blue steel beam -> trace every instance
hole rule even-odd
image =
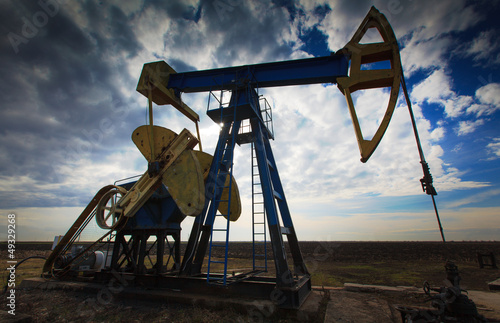
[[[219,90],[230,90],[243,85],[247,86],[250,85],[255,88],[325,83],[336,83],[337,77],[347,76],[349,63],[349,58],[341,52],[330,56],[276,62],[214,69],[170,74],[167,88],[174,89],[176,93],[183,92],[189,93]]]

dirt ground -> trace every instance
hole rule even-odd
[[[55,290],[47,291],[35,289],[31,290],[19,291],[16,296],[17,300],[16,313],[28,314],[33,320],[32,322],[181,322],[247,322],[245,314],[238,313],[229,308],[218,310],[190,306],[178,304],[144,302],[140,300],[126,300],[116,299],[105,305],[96,302],[97,295],[71,291]]]
[[[375,293],[356,293],[348,292],[340,288],[346,283],[370,284],[392,286],[414,286],[420,288],[425,280],[433,286],[441,286],[445,277],[444,264],[447,259],[453,259],[458,266],[462,279],[462,287],[469,290],[488,291],[487,283],[500,277],[500,270],[491,268],[480,269],[477,260],[477,252],[486,253],[493,252],[496,257],[500,257],[500,242],[452,242],[445,245],[437,242],[301,242],[301,249],[312,278],[313,285],[335,287],[323,296],[323,303],[329,294],[328,303],[336,309],[328,322],[349,322],[335,319],[335,315],[366,309],[367,304],[382,311],[377,314],[373,311],[366,314],[373,316],[373,322],[390,322],[395,318],[390,309],[392,304],[420,306],[425,305],[425,297],[410,293],[405,293],[396,295]],[[30,289],[32,290],[16,290],[16,313],[29,315],[33,322],[220,322],[293,322],[294,320],[281,314],[255,315],[239,312],[232,308],[210,309],[166,302],[148,302],[137,299],[114,299],[108,304],[96,304],[97,295],[72,291]],[[234,243],[230,257],[238,268],[250,257],[251,243]],[[31,276],[37,276],[44,261],[35,260],[30,264],[22,265],[16,273],[17,286],[21,279]],[[49,255],[45,245],[41,246],[25,245],[16,249],[16,256],[20,259],[37,254]],[[327,307],[325,302],[325,306],[320,306],[319,321],[326,316]],[[6,248],[0,250],[0,259],[6,259]],[[6,276],[1,276],[4,285]],[[486,310],[485,314],[492,314]]]

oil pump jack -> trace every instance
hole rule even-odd
[[[137,284],[149,283],[178,289],[200,291],[212,288],[229,295],[245,294],[274,299],[283,308],[299,308],[311,290],[310,275],[300,249],[297,235],[280,178],[270,142],[274,137],[270,107],[259,95],[259,88],[328,83],[337,84],[340,91],[345,95],[363,162],[368,160],[383,137],[395,108],[402,79],[402,70],[397,38],[385,17],[373,6],[354,35],[344,48],[328,56],[179,73],[163,61],[144,64],[137,88],[149,100],[149,123],[134,130],[131,138],[148,162],[148,169],[137,181],[119,185],[109,185],[99,191],[58,244],[44,265],[44,273],[59,277],[83,270],[91,270],[96,281],[107,281],[115,272],[130,275]],[[256,265],[255,258],[259,256],[254,249],[253,269],[249,272],[234,274],[228,272],[229,223],[238,219],[241,213],[241,204],[237,185],[233,175],[234,164],[233,160],[235,145],[252,144],[253,176],[257,180],[262,199],[253,205],[259,204],[263,208],[252,213],[261,218],[253,221],[254,236],[269,234],[275,269],[275,277],[258,277],[268,267]],[[374,88],[390,88],[390,99],[384,116],[376,133],[370,140],[363,137],[351,94],[356,91]],[[221,126],[218,142],[213,156],[202,151],[198,128],[199,116],[182,101],[181,93],[208,92],[215,104],[207,110],[208,117]],[[180,134],[153,124],[152,103],[159,105],[171,105],[196,124],[197,137],[185,129]],[[70,248],[93,217],[105,232],[101,238],[86,247],[70,252]],[[194,223],[182,257],[180,250],[180,225],[186,216],[194,216]],[[367,30],[375,27],[382,38],[382,42],[364,44],[360,43]],[[362,65],[389,61],[389,69],[363,69]],[[435,195],[430,173],[422,184],[428,194]],[[146,261],[156,250],[156,262],[146,265]],[[286,238],[293,266],[289,263],[285,245]],[[206,272],[202,271],[208,252]],[[108,251],[103,251],[103,245],[107,245]]]

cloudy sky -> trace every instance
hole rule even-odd
[[[436,198],[447,240],[500,240],[500,79],[498,74],[500,63],[499,3],[492,1],[422,1],[400,0],[361,1],[223,0],[159,1],[91,1],[45,0],[35,1],[1,0],[0,5],[0,135],[0,220],[5,229],[0,230],[0,239],[6,239],[7,214],[16,213],[18,240],[52,240],[55,234],[64,234],[98,189],[117,180],[143,173],[147,163],[129,138],[133,130],[147,122],[146,99],[135,90],[143,64],[163,59],[179,72],[328,55],[346,44],[373,4],[386,15],[398,39],[404,69],[423,147],[438,193]],[[407,108],[401,96],[388,130],[377,150],[366,164],[362,164],[345,99],[334,84],[269,88],[261,91],[272,105],[276,139],[272,144],[299,240],[441,240],[430,197],[422,192],[419,180],[422,174]],[[250,240],[250,146],[237,147],[235,170],[243,205],[243,214],[231,230],[233,239]],[[367,137],[373,134],[385,110],[388,98],[384,90],[370,90],[356,95],[355,100],[363,131]],[[201,134],[204,150],[213,154],[219,129],[206,115],[207,93],[183,94],[183,100],[201,116]],[[178,132],[185,128],[195,132],[193,124],[172,107],[155,107],[155,123]],[[183,238],[187,238],[191,223],[189,218],[184,224]]]

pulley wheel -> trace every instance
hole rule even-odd
[[[99,227],[103,229],[111,229],[120,221],[123,216],[123,212],[119,205],[121,198],[126,194],[126,190],[120,187],[116,187],[114,188],[104,194],[98,203],[96,210],[96,221]]]

